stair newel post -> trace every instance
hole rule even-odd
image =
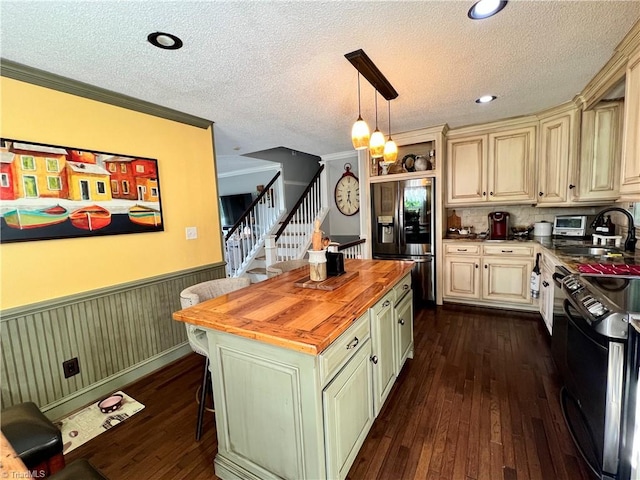
[[[320,198],[320,205],[318,205],[317,212],[320,212],[323,206],[330,206],[329,194],[330,195],[327,178],[328,172],[327,174],[328,169],[324,168],[320,175],[319,181],[319,185],[318,185],[321,197]],[[326,167],[326,162],[320,162],[320,163]]]
[[[266,265],[269,266],[278,261],[277,256],[277,247],[275,239],[275,235],[267,235],[265,238],[265,255]]]

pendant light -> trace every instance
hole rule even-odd
[[[389,131],[389,135],[387,141],[384,146],[384,151],[383,153],[384,161],[388,163],[393,163],[396,161],[398,153],[398,148],[396,144],[391,137],[390,114],[390,101],[388,101],[388,113]]]
[[[371,135],[369,147],[370,151],[370,156],[373,158],[378,158],[383,157],[385,141],[384,136],[378,129],[378,120],[377,101],[377,97],[378,93],[376,89],[375,98],[376,127],[376,128],[372,135]]]
[[[358,111],[359,115],[357,120],[354,124],[352,128],[352,132],[351,136],[353,145],[356,150],[362,150],[368,148],[369,144],[370,136],[370,131],[368,126],[366,122],[362,119],[361,115],[360,92],[360,73],[358,73]]]

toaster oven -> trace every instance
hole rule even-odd
[[[553,231],[553,236],[574,237],[584,238],[592,234],[593,230],[591,224],[595,216],[581,215],[557,215],[554,220]]]

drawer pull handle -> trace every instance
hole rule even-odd
[[[572,184],[570,184],[569,187],[569,189],[574,189],[576,186]]]
[[[505,249],[501,250],[502,253],[513,253],[513,250],[503,250]]]
[[[375,356],[370,357],[371,362],[375,364],[379,363],[378,362],[378,357],[374,355]]]
[[[347,350],[355,348],[358,345],[359,341],[358,337],[354,337],[354,338],[346,347]]]
[[[390,306],[391,302],[388,300],[384,302],[382,306],[385,307]]]
[[[485,269],[488,269],[488,265],[486,263],[484,266]]]
[[[479,266],[478,264],[475,264],[475,267],[476,269],[480,267]]]
[[[549,286],[549,283],[547,281],[543,281],[542,283],[545,288]]]
[[[403,290],[407,290],[411,287],[407,284],[404,284],[403,286]]]
[[[466,252],[467,250],[465,247],[464,249],[458,248],[457,251],[462,252]]]
[[[398,323],[401,325],[405,325],[405,320],[401,318],[402,319],[399,319]]]

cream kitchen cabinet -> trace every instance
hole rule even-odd
[[[505,303],[521,303],[530,304],[531,302],[529,277],[533,267],[533,261],[528,259],[515,258],[511,258],[503,256],[499,256],[495,258],[483,258],[482,296],[483,300]]]
[[[601,102],[591,109],[582,112],[581,146],[577,186],[574,198],[575,202],[607,202],[616,200],[619,196],[620,174],[620,161],[623,103],[619,101]]]
[[[447,177],[447,205],[490,203],[501,204],[534,203],[535,199],[534,185],[536,154],[536,126],[522,126],[515,128],[499,128],[479,135],[459,136],[453,132],[447,143],[448,160]]]
[[[627,66],[625,84],[625,100],[621,173],[620,192],[622,199],[636,201],[640,200],[640,50],[631,56]]]
[[[446,244],[444,261],[445,275],[444,300],[456,302],[517,307],[528,309],[532,309],[529,280],[533,264],[534,246],[508,242],[496,244],[487,244],[453,242]]]
[[[573,199],[573,192],[576,186],[575,173],[578,153],[580,113],[577,107],[569,105],[553,111],[548,115],[540,117],[539,134],[538,183],[537,204],[541,206],[562,205]]]
[[[448,163],[447,174],[447,204],[466,204],[483,202],[487,200],[486,179],[487,147],[487,135],[481,135],[447,140]]]
[[[445,285],[444,298],[480,299],[480,264],[481,260],[479,256],[461,256],[445,255]]]
[[[553,313],[555,306],[555,287],[553,278],[553,274],[558,263],[545,249],[542,249],[541,256],[541,261],[540,265],[541,269],[540,296],[539,301],[539,311],[549,334],[552,334],[553,322]]]

